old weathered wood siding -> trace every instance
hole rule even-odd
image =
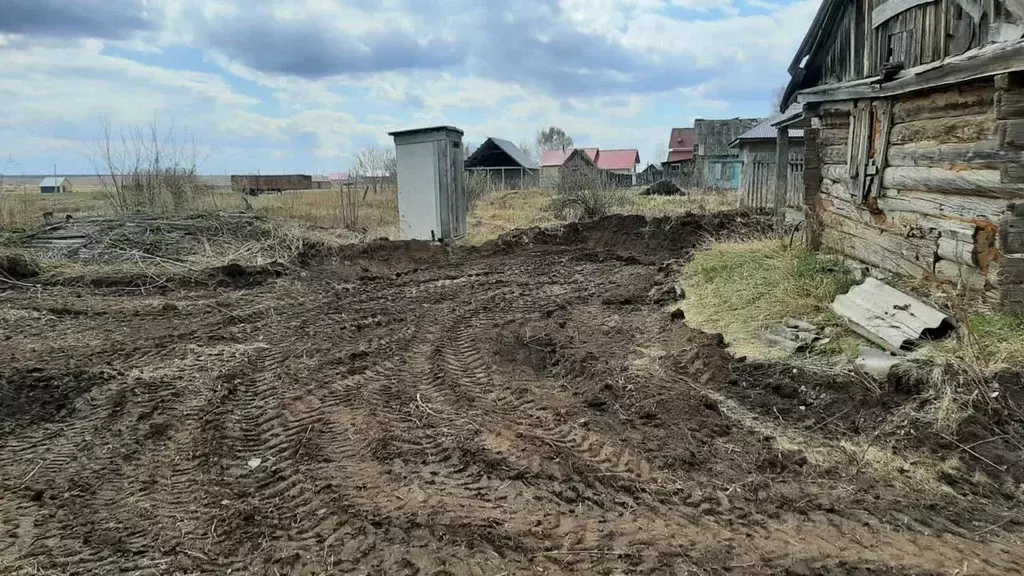
[[[1024,5],[1018,0],[855,0],[848,3],[834,23],[828,42],[814,57],[807,67],[812,85],[824,85],[878,75],[885,63],[900,63],[908,68],[932,62],[992,43],[1019,39],[1024,33]]]
[[[919,277],[932,276],[978,289],[992,290],[999,286],[999,225],[1011,200],[1024,197],[1024,184],[1012,182],[1007,170],[1024,159],[1009,134],[1015,119],[998,120],[997,92],[994,80],[894,98],[856,102],[850,110],[823,107],[814,118],[816,151],[821,163],[820,194],[817,199],[821,222],[821,248],[850,256],[885,271]]]
[[[771,208],[774,204],[776,181],[776,166],[775,145],[771,143],[744,145],[742,152],[743,164],[740,191],[741,206]],[[791,143],[792,149],[789,155],[789,167],[785,207],[800,210],[804,202],[804,186],[803,182],[804,162],[804,151],[801,145]]]

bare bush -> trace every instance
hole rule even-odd
[[[397,161],[394,147],[383,148],[372,146],[359,152],[356,157],[351,173],[364,187],[367,191],[376,194],[384,190],[397,188]]]
[[[481,199],[495,190],[492,180],[486,172],[471,171],[473,172],[466,172],[464,182],[469,210],[474,209]]]
[[[573,220],[590,220],[602,217],[620,210],[628,204],[628,191],[612,185],[602,172],[595,168],[581,167],[575,168],[562,168],[556,187],[556,192],[552,202],[552,210],[558,218]]]
[[[172,128],[163,134],[154,120],[149,126],[129,125],[114,133],[108,121],[103,121],[103,138],[94,157],[99,177],[108,202],[112,209],[119,213],[177,211],[187,208],[195,200],[209,196],[211,190],[198,175],[199,147],[197,140],[191,134],[177,135]]]
[[[361,216],[361,209],[365,203],[364,198],[365,192],[351,187],[343,187],[336,192],[337,196],[337,203],[336,207],[338,223],[344,228],[351,231],[360,231],[365,228]]]

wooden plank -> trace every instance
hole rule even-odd
[[[959,194],[939,193],[908,190],[895,190],[883,189],[878,201],[878,208],[886,213],[905,212],[947,218],[957,218],[976,222],[983,221],[997,223],[1007,209],[1008,201],[1001,199]]]
[[[889,1],[875,8],[871,14],[871,28],[876,29],[888,20],[899,14],[917,6],[936,1],[934,0],[889,0]]]
[[[987,84],[964,87],[952,87],[946,90],[920,95],[915,94],[902,96],[894,105],[893,116],[895,124],[913,121],[940,118],[988,114],[992,108],[995,92],[994,85]]]
[[[941,60],[911,68],[902,72],[892,81],[878,86],[876,78],[869,78],[820,86],[800,91],[797,101],[804,103],[883,97],[968,82],[1005,73],[1024,70],[1024,41],[1017,41],[994,44]]]
[[[898,124],[892,128],[891,139],[890,143],[894,145],[928,141],[938,144],[972,142],[994,138],[996,134],[996,123],[993,117],[989,114],[958,117],[929,119]]]
[[[780,230],[784,223],[786,200],[788,189],[789,163],[789,133],[788,128],[777,128],[776,149],[775,174],[774,207],[777,224]]]
[[[1024,120],[1007,120],[999,123],[998,134],[1000,148],[1007,149],[1024,150]]]
[[[933,167],[951,169],[962,169],[968,167],[978,169],[999,169],[1003,164],[1024,162],[1024,151],[1000,150],[996,140],[984,140],[978,142],[946,144],[919,143],[891,146],[888,152],[887,159],[889,166]]]
[[[933,192],[969,193],[974,195],[998,198],[1017,199],[1024,198],[1024,184],[1002,183],[999,170],[982,170],[956,171],[939,168],[889,167],[883,173],[882,186],[886,188],[919,190]]]
[[[969,15],[976,22],[981,20],[981,17],[984,12],[984,7],[982,4],[981,0],[957,0],[957,2],[961,7],[965,13]]]
[[[1001,91],[995,95],[995,111],[996,119],[1000,120],[1019,119],[1024,118],[1024,91]]]
[[[887,166],[887,154],[890,140],[890,136],[892,125],[892,119],[893,103],[891,99],[886,99],[877,103],[878,132],[874,158],[876,173],[871,180],[871,187],[870,194],[872,198],[877,198],[881,189],[882,180],[881,175]]]
[[[1009,163],[999,166],[1001,182],[1006,183],[1024,183],[1024,161],[1019,156],[1014,163]],[[1017,154],[1024,154],[1018,151],[1006,151],[1006,153]]]

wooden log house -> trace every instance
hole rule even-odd
[[[808,239],[813,247],[850,257],[876,270],[916,277],[933,277],[985,292],[1009,309],[1024,310],[1024,7],[1024,0],[825,0],[789,69],[791,79],[781,104],[784,111],[795,102],[802,104],[775,124],[782,150],[790,127],[803,129],[807,157],[803,180]],[[783,190],[786,170],[777,171]]]

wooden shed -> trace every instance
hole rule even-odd
[[[783,108],[799,102],[799,110],[774,123],[781,143],[788,127],[804,128],[806,167],[803,180],[811,246],[848,256],[874,269],[916,277],[935,277],[988,293],[1007,307],[1024,310],[1024,69],[1024,0],[825,0],[789,69],[792,79],[783,98]]]
[[[775,203],[777,153],[778,153],[777,131],[772,124],[784,118],[784,112],[767,119],[739,136],[730,143],[730,147],[739,150],[742,166],[740,189],[740,205],[748,207],[774,207]],[[794,219],[802,220],[804,151],[802,130],[791,128],[788,132],[788,149],[789,161],[786,167],[788,173],[786,194],[782,202]],[[792,112],[798,111],[799,104],[795,104]]]
[[[402,236],[406,239],[431,240],[450,240],[466,234],[467,229],[467,217],[469,205],[463,174],[465,160],[462,147],[463,130],[450,126],[436,126],[391,132],[396,148],[399,219],[399,225]]]
[[[464,164],[466,171],[486,177],[491,186],[505,190],[511,189],[518,190],[539,186],[539,165],[526,153],[510,141],[498,138],[490,137],[466,159]]]
[[[735,118],[718,120],[704,119],[696,119],[694,123],[694,139],[693,152],[695,181],[689,184],[699,187],[718,190],[737,190],[740,186],[742,165],[739,150],[730,147],[730,143],[742,134],[759,124],[761,120],[754,118]]]
[[[54,193],[67,193],[72,191],[72,185],[69,179],[65,177],[45,177],[40,183],[40,192],[45,194]]]

